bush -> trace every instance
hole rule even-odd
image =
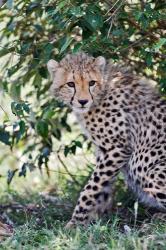
[[[71,132],[71,127],[68,121],[69,109],[62,104],[50,97],[49,88],[48,73],[46,67],[47,61],[52,58],[59,60],[65,56],[69,52],[75,53],[81,50],[85,51],[95,56],[102,55],[115,61],[119,61],[132,66],[133,70],[139,74],[147,76],[158,82],[162,93],[166,93],[166,69],[165,52],[166,38],[164,37],[166,24],[165,13],[165,1],[142,1],[119,0],[113,1],[83,1],[79,0],[39,1],[29,1],[9,0],[1,7],[0,16],[0,22],[2,26],[0,34],[1,44],[0,50],[1,64],[1,89],[3,93],[3,97],[10,96],[12,113],[16,116],[14,120],[2,106],[0,107],[4,113],[0,128],[0,141],[12,150],[14,148],[19,148],[27,158],[19,172],[19,176],[25,176],[27,169],[33,170],[35,168],[45,166],[48,170],[48,164],[51,152],[53,151],[53,146],[57,141],[56,151],[60,150],[58,141],[61,141],[62,133]],[[66,157],[69,154],[75,154],[76,150],[81,147],[86,138],[80,136],[62,149]],[[8,171],[8,183],[10,183],[17,169]]]

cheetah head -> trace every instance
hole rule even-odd
[[[75,112],[80,113],[84,113],[88,111],[91,107],[95,105],[99,99],[100,94],[103,87],[104,70],[106,62],[104,57],[100,56],[95,58],[84,53],[78,53],[73,55],[69,54],[65,57],[59,62],[51,59],[47,64],[48,70],[50,73],[53,82],[51,87],[51,91],[54,96],[62,101],[66,104],[70,106]]]

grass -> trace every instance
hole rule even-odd
[[[114,218],[111,222],[103,224],[102,222],[98,222],[97,224],[89,226],[86,230],[82,228],[73,229],[72,231],[68,231],[63,228],[66,222],[66,219],[64,220],[60,217],[50,221],[50,217],[53,216],[55,218],[54,209],[47,207],[47,212],[42,214],[44,216],[40,219],[36,219],[34,215],[26,218],[24,222],[21,223],[21,225],[17,225],[15,229],[15,233],[13,237],[8,239],[1,243],[1,249],[23,249],[27,250],[32,249],[54,249],[59,250],[64,249],[76,249],[82,250],[97,249],[112,249],[116,250],[131,249],[144,250],[148,249],[153,250],[157,249],[166,250],[165,228],[166,229],[165,225],[160,224],[149,224],[143,227],[137,228],[131,228],[130,232],[126,233],[120,225],[119,227],[119,222],[118,218]]]
[[[127,204],[124,203],[125,208],[113,213],[110,217],[110,220],[102,220],[86,228],[79,227],[70,231],[65,229],[64,227],[71,215],[75,201],[75,199],[72,192],[57,192],[57,188],[50,190],[46,195],[46,191],[41,195],[40,191],[45,191],[46,186],[48,187],[48,183],[46,184],[34,189],[29,188],[28,193],[25,189],[18,193],[14,188],[2,192],[0,197],[1,205],[0,216],[6,221],[13,223],[14,230],[14,234],[12,237],[4,239],[0,244],[0,249],[12,249],[21,250],[42,249],[46,250],[50,249],[61,250],[108,250],[106,249],[115,250],[166,250],[166,227],[165,223],[157,222],[151,222],[148,219],[146,224],[140,215],[135,225],[133,218],[134,214],[133,204],[129,209],[129,199]],[[125,200],[125,194],[122,200]],[[142,213],[142,207],[139,212]]]

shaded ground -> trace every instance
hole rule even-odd
[[[8,223],[13,228],[14,232],[13,236],[5,238],[1,242],[0,249],[55,249],[59,250],[63,249],[82,250],[96,249],[100,250],[111,249],[118,250],[129,249],[147,250],[166,249],[166,224],[159,222],[150,222],[150,219],[148,218],[149,212],[142,214],[142,208],[139,209],[138,218],[135,218],[135,214],[134,209],[121,208],[113,212],[113,215],[110,216],[110,220],[103,220],[94,225],[89,226],[86,230],[80,227],[71,231],[64,230],[64,226],[69,218],[73,209],[74,201],[69,198],[60,198],[51,192],[47,193],[34,193],[28,196],[11,191],[9,191],[1,197],[0,213],[2,221]],[[143,222],[146,217],[147,223]]]

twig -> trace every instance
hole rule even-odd
[[[141,8],[142,12],[143,10],[144,12],[145,4],[144,0],[140,0]]]
[[[0,103],[0,107],[5,114],[8,119],[9,120],[10,120],[8,115],[6,111],[4,109]]]
[[[109,36],[114,22],[114,18],[112,18],[112,21],[111,21],[109,29],[107,35],[107,39]]]
[[[116,18],[116,14],[121,7],[122,5],[125,1],[126,0],[122,0],[122,1],[115,11],[113,12],[111,16],[106,19],[105,22],[107,22],[111,20],[109,29],[107,35],[107,37],[109,37],[114,21],[115,16]],[[117,1],[116,2],[109,11],[114,7],[119,0]]]
[[[57,152],[57,156],[60,162],[61,163],[68,174],[73,180],[77,185],[81,185],[80,184],[73,175],[72,176],[64,162],[63,161],[58,153]]]
[[[50,169],[48,171],[50,172],[54,172],[66,175],[69,175],[73,177],[75,176],[76,177],[87,177],[87,175],[83,175],[71,174],[68,169],[68,172],[62,172],[58,170],[54,170]],[[41,168],[44,169],[46,172],[47,170],[44,168],[46,167]],[[59,159],[59,158],[58,157],[58,159]],[[61,161],[61,163],[62,163],[62,162]],[[64,166],[64,165],[63,164],[63,166]],[[66,169],[65,168],[65,170],[66,170]]]
[[[108,22],[114,15],[115,17],[115,15],[121,7],[122,5],[123,3],[124,5],[125,0],[122,0],[120,4],[117,8],[118,9],[114,9],[116,10],[112,13],[112,15],[108,17],[105,21],[106,22]]]
[[[0,0],[0,9],[6,2],[6,0]]]
[[[71,177],[88,177],[88,175],[84,175],[72,174],[71,173],[69,174],[69,170],[68,172],[63,172],[58,170],[54,170],[52,169],[46,170],[46,168],[44,167],[42,167],[42,171],[43,170],[51,172],[59,173],[60,174],[73,176]],[[0,173],[0,178],[3,178],[1,177],[5,178],[8,176],[6,175],[1,175]],[[37,170],[37,167],[36,168]]]
[[[125,48],[123,48],[119,51],[121,52],[126,50],[130,48],[130,47],[134,47],[134,46],[139,44],[141,41],[145,39],[145,37],[149,36],[148,35],[144,35],[146,36],[142,37],[136,41],[132,43],[128,46]]]
[[[87,175],[81,175],[75,174],[71,174],[67,168],[67,165],[65,170],[66,170],[68,171],[64,172],[58,170],[48,169],[47,171],[45,167],[41,167],[41,169],[46,171],[58,173],[66,175],[69,175],[75,177],[73,176],[82,177],[87,177]],[[16,159],[17,161],[21,161],[23,164],[26,163],[22,160],[21,160],[21,157],[18,158],[17,156]],[[61,150],[61,146],[58,150],[59,151],[54,151],[56,154],[57,152],[57,158],[59,156],[59,152]],[[35,165],[35,169],[39,169],[36,167]],[[62,162],[61,163],[63,162],[64,163],[61,158],[60,158]],[[64,166],[63,163],[62,165]]]
[[[117,0],[112,6],[106,13],[105,15],[107,15],[110,11],[111,13],[111,11],[120,0]]]
[[[135,19],[134,21],[129,13],[128,14],[129,18],[127,20],[128,22],[141,32],[142,32],[144,36],[148,36],[152,38],[154,42],[155,41],[159,39],[159,38],[155,36],[152,32],[152,29],[147,32],[144,30],[142,30],[139,24],[135,22]],[[155,29],[156,31],[156,26]]]

